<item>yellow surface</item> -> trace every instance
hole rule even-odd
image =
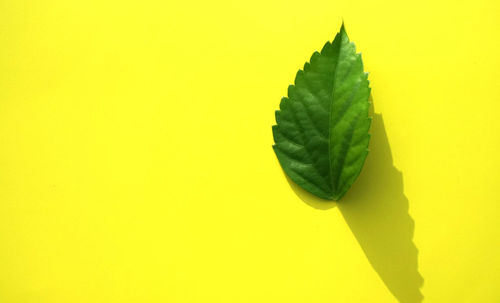
[[[0,303],[253,302],[398,302],[440,302],[500,302],[499,154],[500,140],[500,3],[496,0],[442,1],[147,1],[36,1],[2,0],[0,8]],[[271,148],[274,112],[299,68],[338,31],[342,18],[370,73],[374,111],[372,150],[363,172],[340,205],[322,203],[288,183]]]

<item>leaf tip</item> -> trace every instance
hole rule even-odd
[[[342,22],[340,30],[340,33],[346,33],[344,20],[342,17]]]

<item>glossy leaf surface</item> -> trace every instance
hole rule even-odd
[[[349,39],[343,25],[333,42],[327,42],[321,51],[313,54],[309,62],[304,65],[304,69],[297,72],[294,85],[288,87],[288,96],[281,99],[280,110],[276,111],[276,125],[273,126],[274,150],[284,171],[293,181],[306,190],[324,199],[339,200],[351,186],[361,171],[368,152],[369,134],[371,119],[368,115],[370,90],[367,75],[364,71],[361,55],[356,53],[355,45]]]

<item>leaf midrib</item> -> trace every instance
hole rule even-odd
[[[340,32],[340,39],[338,48],[337,57],[333,79],[332,91],[331,98],[331,103],[329,115],[328,143],[328,152],[330,183],[332,196],[334,196],[334,191],[335,193],[333,174],[332,167],[333,163],[332,158],[333,158],[332,151],[332,135],[333,127],[332,129],[333,121],[332,123],[333,109],[333,105],[335,98],[335,87],[338,71],[338,67],[341,55],[342,45],[342,41],[344,36],[343,31],[344,33],[344,26],[343,23]]]

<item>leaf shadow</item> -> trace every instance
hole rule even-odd
[[[424,299],[420,290],[424,281],[418,270],[418,250],[413,241],[413,236],[415,223],[408,212],[409,202],[404,193],[403,178],[402,172],[394,167],[390,148],[381,114],[374,114],[371,129],[370,153],[367,158],[361,174],[346,195],[338,202],[332,202],[318,198],[302,189],[287,177],[288,182],[299,198],[312,207],[323,210],[338,207],[345,220],[365,254],[369,262],[392,294],[402,303],[419,303]]]

